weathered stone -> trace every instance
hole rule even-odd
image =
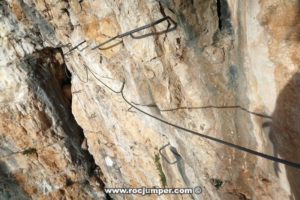
[[[191,187],[202,186],[202,195],[162,195],[161,199],[299,199],[300,175],[298,170],[241,152],[172,127],[146,115],[129,105],[122,96],[142,110],[167,121],[203,134],[219,138],[261,152],[299,163],[300,159],[299,96],[298,98],[300,53],[299,3],[295,1],[266,0],[256,1],[224,0],[164,0],[137,1],[88,0],[78,1],[5,0],[0,2],[0,165],[0,199],[95,199],[108,198],[103,192],[103,187]],[[155,26],[115,40],[102,47],[106,49],[92,49],[97,45],[115,36],[160,19],[167,14],[178,24],[176,30],[169,31],[173,24],[165,21]],[[141,199],[139,195],[110,195],[115,199]],[[156,195],[142,197],[146,199],[158,199]],[[123,93],[117,93],[125,81]],[[164,156],[159,155],[160,148],[169,143],[161,152]],[[70,71],[71,80],[67,75]],[[71,49],[81,43],[76,49]]]

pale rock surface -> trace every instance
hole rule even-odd
[[[245,1],[241,0],[163,0],[159,1],[119,0],[65,0],[5,0],[0,2],[0,100],[1,104],[0,135],[0,199],[110,199],[103,192],[103,187],[191,187],[202,186],[202,195],[178,195],[146,196],[142,199],[299,199],[300,171],[293,168],[275,164],[270,161],[250,155],[204,139],[162,123],[130,107],[122,98],[122,94],[113,92],[107,86],[116,91],[120,90],[125,79],[123,94],[125,98],[146,112],[180,126],[262,152],[300,163],[300,107],[299,82],[300,48],[299,6],[296,1],[266,0]],[[135,39],[129,36],[113,41],[107,50],[91,50],[94,46],[112,37],[162,18],[165,13],[177,23],[177,29],[166,33]],[[133,34],[136,36],[166,30],[169,24],[165,21],[156,26]],[[114,199],[141,199],[139,195],[109,195]],[[159,153],[160,148],[170,143],[162,152],[170,161],[178,161],[170,165]],[[72,75],[71,86],[64,72],[65,63]],[[62,55],[83,41],[87,42],[68,54]],[[175,109],[180,107],[198,107],[198,109]],[[257,116],[254,112],[265,116]]]

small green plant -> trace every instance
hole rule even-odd
[[[215,179],[213,178],[211,179],[210,180],[211,184],[214,185],[214,186],[216,189],[220,189],[223,185],[223,181],[219,179]]]
[[[28,155],[37,153],[37,152],[36,148],[29,148],[25,150],[21,153],[24,155]]]
[[[160,158],[158,154],[156,154],[155,157],[155,161],[156,167],[159,172],[160,180],[163,187],[166,187],[167,183],[166,177],[164,173],[160,162]]]

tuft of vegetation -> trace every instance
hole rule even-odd
[[[167,182],[166,177],[163,171],[162,166],[160,162],[160,157],[157,153],[155,156],[155,163],[156,167],[159,172],[160,180],[163,187],[166,187],[167,186]]]
[[[24,155],[27,155],[36,154],[37,152],[36,148],[29,148],[25,150],[21,153]]]
[[[215,179],[213,178],[211,179],[210,180],[211,184],[217,189],[220,189],[223,185],[223,181],[219,179]]]

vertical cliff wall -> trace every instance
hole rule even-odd
[[[0,92],[0,159],[0,198],[8,199],[141,199],[139,195],[108,195],[103,192],[103,187],[202,187],[201,195],[163,195],[159,197],[153,195],[142,197],[147,199],[299,199],[300,174],[299,170],[242,152],[205,139],[162,122],[140,111],[141,110],[178,126],[290,161],[300,162],[299,107],[299,66],[300,62],[299,45],[299,6],[297,1],[264,0],[258,1],[227,0],[162,0],[158,1],[84,0],[45,1],[35,0],[5,0],[0,2]],[[115,36],[161,19],[167,16],[171,18],[148,28],[112,41],[98,48],[92,48]]]

